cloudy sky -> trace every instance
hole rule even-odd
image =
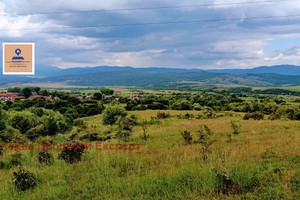
[[[68,1],[58,0],[46,1],[36,0],[1,0],[0,5],[0,37],[2,42],[34,42],[36,46],[36,64],[57,66],[63,68],[106,65],[115,66],[154,67],[199,68],[207,69],[218,68],[251,68],[264,65],[289,64],[300,65],[300,0],[283,1],[258,3],[266,0],[184,0],[153,0],[149,1],[137,0],[112,0],[108,1],[90,0],[76,0]],[[125,24],[138,24],[164,22],[179,22],[181,21],[201,21],[197,23],[164,24],[146,25],[123,25]],[[155,9],[143,9],[129,10],[135,8],[151,8],[190,5],[207,5],[205,6],[197,6]],[[272,16],[291,16],[252,20],[248,18],[267,17]],[[111,10],[99,12],[72,12],[75,11],[95,11],[97,10]],[[256,3],[234,4],[243,2],[258,2]],[[239,20],[218,20],[219,19],[241,19]],[[105,25],[122,25],[124,26],[102,26]]]

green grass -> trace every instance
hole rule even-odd
[[[139,151],[98,151],[94,148],[83,155],[82,161],[75,164],[67,164],[62,160],[57,159],[59,151],[51,151],[55,159],[54,166],[41,166],[38,161],[38,150],[21,152],[23,156],[23,168],[34,173],[38,181],[36,188],[18,194],[11,181],[13,172],[18,171],[17,167],[9,166],[10,156],[15,152],[5,151],[0,161],[6,164],[7,169],[0,169],[0,197],[5,200],[16,199],[161,199],[300,199],[300,174],[299,170],[300,158],[299,140],[300,136],[300,123],[296,121],[247,121],[239,120],[242,132],[238,135],[234,135],[231,143],[227,143],[227,135],[232,132],[229,122],[231,118],[227,117],[201,120],[193,119],[179,119],[174,117],[160,121],[161,125],[153,125],[148,128],[150,137],[146,142],[140,138],[142,131],[140,127],[134,127],[133,135],[130,143],[138,143],[142,145]],[[200,144],[185,145],[179,130],[187,129],[191,131],[195,140],[197,137],[195,131],[205,124],[214,132],[216,141],[212,146],[207,161],[200,160]],[[229,178],[235,187],[227,195],[220,192],[223,186],[221,181],[216,175],[216,171],[220,172],[224,170],[229,174]],[[86,131],[93,130],[92,126],[97,125],[96,129],[100,132],[106,128],[101,123],[101,115],[84,118],[88,126]],[[151,116],[156,116],[157,111],[133,111],[139,118],[150,119]],[[174,116],[188,112],[195,114],[202,113],[198,111],[165,111]],[[70,136],[59,135],[53,140],[60,143]],[[124,143],[115,139],[107,143]]]

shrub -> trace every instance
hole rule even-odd
[[[98,92],[94,93],[92,98],[96,100],[101,100],[102,98],[102,94]]]
[[[72,108],[68,108],[64,114],[65,117],[73,121],[75,119],[79,117],[79,113],[77,112],[78,111]]]
[[[168,113],[162,112],[158,112],[157,114],[157,118],[160,119],[165,119],[170,117],[172,116]]]
[[[213,135],[213,131],[210,129],[209,128],[207,125],[204,125],[205,130],[208,136],[209,135]]]
[[[149,122],[149,125],[159,125],[161,123],[160,120],[156,119],[156,118],[151,116],[151,118]]]
[[[127,117],[133,126],[134,125],[138,125],[138,119],[137,115],[132,114],[128,117]]]
[[[11,142],[22,143],[26,141],[26,140],[25,136],[21,134],[18,130],[15,129],[10,126],[6,126],[8,127],[3,131],[1,132],[0,136],[0,140],[2,140],[2,141],[7,143]]]
[[[6,125],[5,121],[2,121],[1,119],[0,124],[0,131],[4,131],[6,129]]]
[[[183,116],[184,119],[187,119],[194,118],[194,115],[189,113],[185,113]]]
[[[202,110],[203,109],[201,105],[198,103],[194,103],[193,106],[194,110]]]
[[[190,102],[186,100],[179,100],[181,101],[177,101],[172,104],[171,107],[172,110],[192,110],[193,108]]]
[[[282,114],[280,111],[278,111],[271,113],[271,115],[267,118],[270,120],[277,120],[281,118]]]
[[[28,139],[33,140],[34,140],[39,137],[44,135],[44,125],[41,124],[37,126],[33,128],[32,128],[25,133],[27,134],[25,134]]]
[[[201,158],[202,160],[206,160],[208,157],[208,153],[209,153],[212,151],[209,149],[211,145],[216,141],[212,140],[204,143],[203,142],[201,149],[200,148]]]
[[[126,142],[127,141],[129,141],[131,134],[131,132],[129,131],[123,130],[117,134],[117,136],[120,140],[121,139]]]
[[[131,117],[125,117],[127,118],[119,117],[119,118],[116,123],[117,125],[117,130],[116,137],[121,139],[125,141],[129,141],[129,137],[130,137],[133,130],[133,125],[135,125],[137,123],[135,118],[132,119],[132,115]]]
[[[231,126],[233,130],[233,134],[236,135],[238,135],[240,132],[241,125],[239,124],[235,121],[231,120],[230,122],[230,126]]]
[[[184,113],[186,114],[181,115],[183,114],[178,114],[177,117],[179,119],[187,119],[194,118],[194,115],[189,113]]]
[[[22,158],[22,154],[19,152],[17,152],[11,155],[11,160],[10,161],[12,165],[17,166],[22,166],[22,162],[21,164]]]
[[[37,183],[36,184],[36,179],[32,173],[27,171],[21,168],[19,172],[14,172],[13,175],[15,177],[13,181],[15,184],[16,188],[20,191],[24,191],[35,187]]]
[[[104,125],[111,125],[115,124],[119,116],[124,117],[128,114],[127,113],[124,107],[118,103],[114,102],[113,102],[104,109],[102,120]]]
[[[253,119],[256,120],[260,120],[264,119],[264,114],[260,112],[253,112],[255,113],[250,113],[244,114],[246,115],[242,118],[245,120]]]
[[[144,120],[139,123],[143,131],[143,134],[141,138],[144,140],[147,140],[149,137],[149,135],[147,134],[149,126],[149,122],[145,120]]]
[[[38,120],[37,116],[32,113],[28,111],[24,111],[20,112],[14,112],[10,115],[10,119],[9,121],[11,126],[16,129],[20,131],[20,132],[24,134],[25,133],[30,129],[36,126],[38,122]]]
[[[51,154],[46,151],[40,151],[38,155],[39,162],[43,165],[52,165],[54,161],[52,154]]]
[[[59,127],[57,121],[54,116],[49,116],[45,117],[44,121],[43,125],[44,123],[44,129],[45,133],[43,134],[48,135],[54,135],[59,131]]]
[[[61,159],[66,160],[64,161],[71,164],[74,163],[79,162],[81,159],[82,154],[84,153],[85,147],[84,145],[77,142],[70,143],[65,147],[64,148],[61,153],[60,153],[58,158]]]
[[[41,120],[44,126],[44,136],[50,135],[49,136],[55,135],[58,133],[64,133],[72,128],[73,122],[68,118],[64,117],[61,113],[57,112],[49,111],[48,115],[41,118]]]
[[[79,119],[75,119],[73,123],[75,127],[76,126],[81,127],[81,128],[86,129],[87,128],[87,124],[83,121],[85,120]]]
[[[211,119],[215,119],[216,117],[216,113],[212,110],[208,110],[204,111],[204,116],[205,114],[206,118]]]
[[[202,129],[200,129],[196,131],[198,134],[199,138],[197,142],[201,144],[200,152],[201,158],[202,160],[206,160],[208,157],[208,153],[210,153],[211,152],[210,147],[214,144],[215,140],[213,137],[213,131],[209,129],[209,127],[205,125],[204,126],[204,130]]]
[[[38,108],[33,107],[29,108],[30,111],[31,112],[39,117],[42,117],[45,113],[43,109],[42,108]]]
[[[121,119],[121,125],[123,130],[131,132],[133,131],[133,123],[130,119],[126,118],[122,118],[124,119]]]
[[[233,193],[237,188],[238,190],[238,185],[234,184],[234,180],[230,177],[228,172],[225,170],[221,170],[221,171],[214,169],[214,172],[217,179],[217,187],[216,189],[218,193],[227,194],[233,194]]]
[[[97,134],[99,133],[88,133],[84,135],[79,138],[81,140],[88,139],[86,140],[93,141],[105,141],[111,139],[111,136],[109,135],[101,136],[101,137]]]
[[[108,88],[100,88],[100,93],[104,95],[113,95],[114,92],[115,91]]]
[[[30,88],[26,87],[21,90],[21,93],[25,98],[29,98],[32,94],[32,92]]]
[[[181,134],[184,139],[185,143],[187,144],[191,144],[192,142],[192,136],[190,131],[186,130],[182,131],[180,131]]]

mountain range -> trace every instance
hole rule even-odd
[[[238,74],[254,74],[273,73],[285,75],[300,75],[300,66],[288,65],[277,65],[275,66],[263,66],[250,69],[228,69],[212,70],[208,70],[206,71],[213,72],[221,73]]]
[[[300,75],[300,66],[288,65],[264,66],[254,68],[250,69],[214,69],[210,70],[194,69],[170,68],[162,68],[158,67],[146,68],[135,68],[128,66],[123,67],[109,66],[87,67],[79,67],[75,68],[61,69],[53,66],[41,65],[36,67],[36,76],[40,76],[47,77],[70,75],[85,74],[103,72],[117,72],[124,71],[147,72],[151,71],[152,72],[196,72],[203,71],[219,73],[238,74],[256,74],[273,73],[285,75]]]
[[[291,85],[300,85],[300,66],[286,65],[280,65],[268,67],[264,66],[251,69],[219,69],[212,70],[190,69],[168,68],[134,68],[129,66],[125,67],[114,67],[106,66],[62,69],[53,66],[43,65],[36,65],[36,74],[33,76],[24,76],[0,75],[0,84],[19,82],[28,83],[62,83],[70,85],[95,86],[137,86],[139,87],[164,85],[169,83],[182,82],[199,82],[207,84],[233,84],[253,86],[268,86]]]

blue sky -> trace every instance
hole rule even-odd
[[[154,0],[150,1],[134,0],[112,0],[108,1],[86,0],[74,0],[70,1],[56,0],[46,2],[38,0],[1,0],[0,5],[0,13],[32,13],[112,9],[125,9],[170,6],[209,4],[210,6],[166,9],[111,11],[109,12],[69,13],[43,15],[39,14],[17,15],[6,15],[0,16],[0,37],[2,42],[36,42],[36,64],[57,66],[63,68],[107,65],[112,66],[157,67],[192,68],[212,69],[217,68],[221,69],[228,68],[251,68],[264,65],[290,64],[299,65],[300,57],[300,17],[278,18],[254,20],[248,20],[243,18],[295,15],[300,13],[300,0],[283,1],[274,3],[242,4],[219,6],[215,4],[225,3],[244,2],[240,0],[204,0],[200,1],[192,0],[181,1],[177,0]],[[211,22],[134,26],[86,28],[82,29],[54,29],[58,27],[93,26],[108,24],[123,24],[197,20],[206,19],[230,19],[238,17],[242,20]],[[262,2],[257,0],[244,0],[248,2]],[[12,29],[37,29],[33,30],[10,30]]]

